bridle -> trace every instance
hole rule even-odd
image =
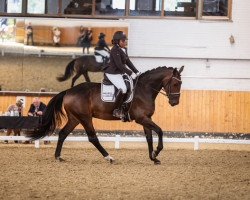
[[[181,83],[183,82],[179,79],[173,76],[167,81],[166,82],[165,84],[164,81],[167,78],[164,78],[162,82],[163,82],[163,86],[161,87],[164,87],[160,89],[162,90],[158,90],[152,87],[151,88],[158,93],[162,94],[163,95],[168,97],[169,98],[173,97],[174,96],[178,96],[176,97],[180,96],[180,92],[178,93],[172,93],[171,90],[171,83],[172,79],[174,79]],[[135,86],[135,88],[138,82],[140,83],[141,82],[137,80],[139,79],[137,78]],[[168,89],[167,92],[164,88],[168,85]]]
[[[164,78],[163,81],[163,87],[161,90],[165,91],[166,93],[167,94],[160,92],[162,91],[159,91],[160,93],[165,95],[166,96],[170,98],[175,96],[178,97],[180,96],[180,92],[176,93],[171,92],[171,83],[174,78],[176,80],[181,83],[183,82],[179,79],[173,76],[164,84]],[[168,88],[167,91],[164,89],[162,89],[166,87]]]

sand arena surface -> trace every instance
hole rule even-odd
[[[88,143],[74,143],[66,142],[62,152],[62,157],[67,161],[62,163],[56,162],[53,157],[55,149],[55,143],[46,146],[42,144],[40,149],[35,149],[33,144],[27,145],[10,143],[4,145],[1,141],[0,146],[1,155],[0,153],[1,170],[0,181],[0,199],[81,199],[175,199],[250,199],[250,153],[249,146],[244,146],[237,145],[233,148],[217,146],[216,150],[212,150],[211,145],[198,151],[192,150],[192,145],[186,147],[181,149],[176,144],[170,145],[163,150],[159,157],[162,162],[160,166],[155,166],[148,158],[146,143],[121,144],[122,149],[114,150],[114,143],[102,143],[108,151],[116,160],[116,164],[110,164],[102,158],[99,152]]]

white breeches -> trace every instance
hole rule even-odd
[[[115,85],[118,90],[121,89],[123,94],[125,94],[127,92],[127,88],[125,84],[124,80],[121,74],[110,74],[106,73],[106,75],[111,82]]]

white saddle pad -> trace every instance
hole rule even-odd
[[[96,62],[99,63],[103,63],[103,59],[102,56],[96,55],[95,56]]]
[[[116,89],[114,85],[106,85],[102,83],[101,86],[101,97],[102,101],[107,102],[115,102],[116,97],[115,96]],[[133,81],[131,77],[130,76],[127,76],[126,80],[125,78],[125,82],[128,82],[130,85],[130,91],[128,91],[128,96],[126,100],[125,99],[125,103],[128,103],[132,101],[134,93],[133,90],[134,86],[133,85]]]
[[[101,97],[102,101],[107,102],[114,102],[115,100],[115,86],[113,85],[109,85],[101,84]]]

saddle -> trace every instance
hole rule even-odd
[[[106,66],[104,65],[109,61],[109,57],[106,57],[108,56],[101,53],[100,52],[94,51],[94,54],[96,62],[102,64],[102,66]]]
[[[116,98],[116,97],[118,90],[109,80],[105,74],[104,73],[104,78],[101,84],[101,98],[103,102],[115,102]],[[126,97],[124,103],[129,103],[132,101],[134,93],[134,88],[133,79],[129,76],[125,74],[124,73],[123,78],[124,79],[127,89]]]
[[[104,78],[101,84],[101,98],[103,102],[115,102],[118,91],[118,90],[109,80],[105,74],[104,73]],[[122,105],[122,108],[125,114],[125,117],[121,120],[124,122],[128,121],[132,121],[128,112],[128,102],[129,104],[132,100],[134,95],[134,88],[133,79],[129,76],[125,74],[124,73],[123,78],[124,80],[127,88],[127,92],[125,98],[125,100]]]

